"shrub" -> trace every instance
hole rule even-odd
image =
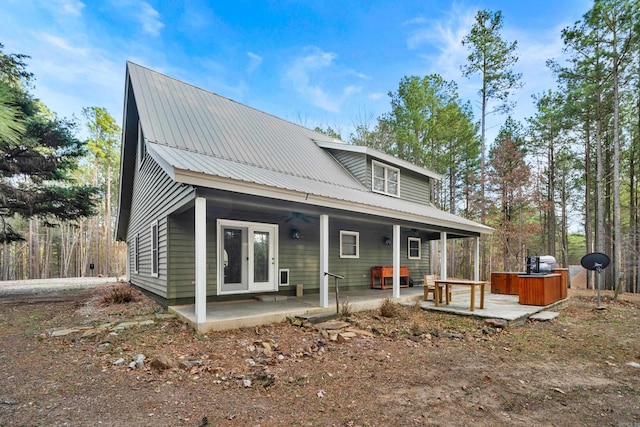
[[[343,318],[347,318],[351,316],[353,312],[353,308],[351,304],[348,300],[349,299],[346,299],[341,302],[339,315]]]
[[[123,304],[130,302],[134,300],[132,289],[127,285],[120,285],[113,288],[103,296],[101,301],[103,305]]]
[[[380,312],[383,317],[391,318],[397,316],[398,314],[398,309],[397,305],[393,303],[391,299],[387,297],[383,301],[380,308]]]

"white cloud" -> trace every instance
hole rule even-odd
[[[385,95],[384,93],[378,92],[373,92],[375,93],[370,93],[368,96],[369,99],[373,100],[377,100],[382,99]]]
[[[71,15],[77,16],[81,15],[82,9],[84,9],[85,5],[84,3],[78,0],[60,0],[60,9],[63,13]]]
[[[137,19],[140,21],[143,27],[144,31],[153,36],[158,36],[160,32],[164,25],[161,21],[159,12],[146,2],[142,1],[135,7],[138,11]]]
[[[250,74],[254,72],[261,64],[263,60],[264,59],[260,56],[252,52],[247,52],[247,56],[249,57],[249,64],[247,70],[248,74]]]
[[[340,112],[341,105],[349,98],[363,89],[359,86],[346,84],[341,89],[340,85],[348,75],[353,75],[359,78],[368,78],[364,75],[352,70],[345,69],[335,62],[337,55],[332,52],[326,52],[316,47],[307,47],[303,55],[296,58],[285,72],[283,79],[286,83],[291,85],[295,91],[304,96],[309,98],[312,104],[324,110],[336,113]]]

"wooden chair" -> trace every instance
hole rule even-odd
[[[424,301],[428,300],[428,294],[431,292],[435,301],[435,292],[436,286],[435,281],[437,277],[434,275],[425,275],[423,283],[424,291],[423,299]],[[440,284],[438,285],[439,291],[439,303],[442,303],[445,285]]]

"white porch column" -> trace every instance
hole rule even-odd
[[[320,277],[320,306],[324,308],[329,306],[328,286],[329,278],[324,272],[329,272],[329,215],[324,214],[320,216],[320,269],[319,273]]]
[[[447,233],[445,232],[441,232],[441,279],[446,281],[447,277]]]
[[[207,251],[206,244],[206,238],[207,234],[206,229],[206,198],[200,197],[196,197],[195,202],[195,310],[196,324],[200,324],[206,322],[206,304],[207,294],[206,271],[206,255]]]
[[[480,252],[479,237],[475,237],[474,240],[474,280],[476,281],[480,280]]]
[[[394,225],[393,228],[393,293],[393,298],[400,298],[400,238],[400,225]]]

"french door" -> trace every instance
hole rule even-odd
[[[277,225],[224,220],[218,220],[218,284],[218,294],[262,292],[278,291],[276,279],[277,263],[277,241],[278,229]]]

